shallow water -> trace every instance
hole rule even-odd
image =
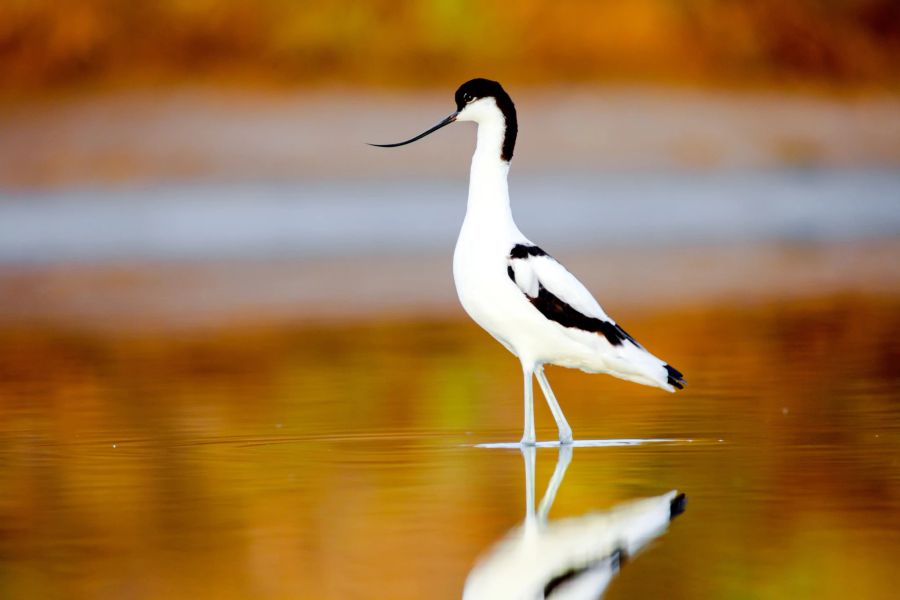
[[[5,324],[0,340],[0,598],[459,598],[470,571],[526,516],[525,464],[518,448],[481,448],[482,444],[517,441],[521,434],[521,383],[515,360],[467,320],[414,320],[219,328],[202,332],[100,333],[46,326]],[[605,598],[891,598],[895,591],[897,558],[900,554],[900,298],[845,295],[753,306],[702,306],[670,313],[619,314],[629,332],[684,372],[691,387],[676,396],[607,378],[552,368],[547,372],[578,439],[601,441],[576,447],[549,514],[549,523],[676,490],[687,493],[688,509],[614,577]],[[539,501],[557,465],[558,449],[536,449],[535,489]],[[549,410],[537,403],[538,438],[552,441],[555,432]]]

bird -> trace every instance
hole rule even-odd
[[[498,82],[478,77],[462,84],[454,94],[456,110],[429,129],[403,142],[370,145],[389,149],[413,143],[454,122],[473,122],[477,124],[476,145],[471,164],[466,212],[453,255],[453,277],[458,296],[465,313],[519,359],[523,375],[524,432],[520,442],[523,446],[536,444],[532,379],[536,378],[557,425],[560,445],[573,443],[573,433],[546,377],[543,366],[548,364],[608,375],[672,392],[685,388],[684,374],[650,353],[605,312],[585,286],[557,260],[527,238],[516,225],[512,214],[507,180],[518,134],[517,110],[510,96]]]

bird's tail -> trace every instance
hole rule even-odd
[[[643,347],[627,342],[618,349],[618,355],[614,357],[605,357],[605,371],[619,378],[642,384],[660,388],[670,392],[684,389],[686,382],[682,373],[650,353]]]
[[[686,382],[683,377],[682,373],[668,364],[664,364],[667,374],[667,383],[677,389],[684,389]]]

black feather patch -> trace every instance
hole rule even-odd
[[[638,345],[631,336],[616,324],[597,318],[585,315],[561,300],[539,284],[539,291],[536,297],[527,296],[530,301],[545,317],[554,321],[567,328],[575,328],[583,331],[602,334],[612,345],[621,345],[626,339]]]
[[[681,514],[685,511],[687,503],[687,499],[685,493],[679,493],[670,503],[670,520]]]
[[[678,389],[684,389],[686,383],[681,372],[667,364],[664,366],[667,371],[667,383]]]
[[[590,566],[577,569],[571,569],[554,577],[548,581],[544,588],[543,597],[546,598],[563,585],[575,579],[580,575],[590,570]]]
[[[511,249],[509,256],[512,259],[524,259],[530,256],[548,256],[547,253],[537,246],[531,245],[517,244]]]
[[[584,574],[600,566],[605,560],[609,560],[609,571],[614,574],[619,571],[625,560],[625,551],[621,548],[616,548],[607,558],[589,562],[585,565],[578,568],[572,568],[554,577],[548,581],[544,588],[543,596],[546,598],[562,586],[577,579]]]

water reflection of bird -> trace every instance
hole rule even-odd
[[[404,142],[377,146],[392,147],[411,143],[455,121],[473,121],[478,124],[476,149],[472,160],[467,211],[454,253],[453,272],[458,295],[465,310],[474,320],[520,359],[524,378],[524,425],[523,444],[535,444],[532,377],[536,377],[557,424],[561,443],[572,442],[572,432],[544,374],[543,365],[548,363],[595,373],[607,373],[623,379],[672,391],[683,388],[685,382],[681,373],[645,350],[637,341],[608,316],[586,288],[563,266],[522,234],[513,220],[508,193],[507,176],[517,137],[517,119],[514,103],[498,82],[475,78],[462,85],[455,93],[457,110],[430,129]],[[552,210],[553,198],[548,198],[548,209]]]
[[[569,464],[572,450],[571,446],[561,446],[556,468],[538,510],[534,511],[534,447],[523,447],[526,475],[526,517],[524,523],[512,530],[480,559],[467,578],[463,598],[471,600],[489,599],[493,600],[546,598],[561,599],[595,599],[600,597],[626,558],[632,557],[650,542],[665,531],[670,520],[685,510],[686,496],[673,491],[663,495],[624,503],[606,511],[551,521],[547,521],[547,515]]]

